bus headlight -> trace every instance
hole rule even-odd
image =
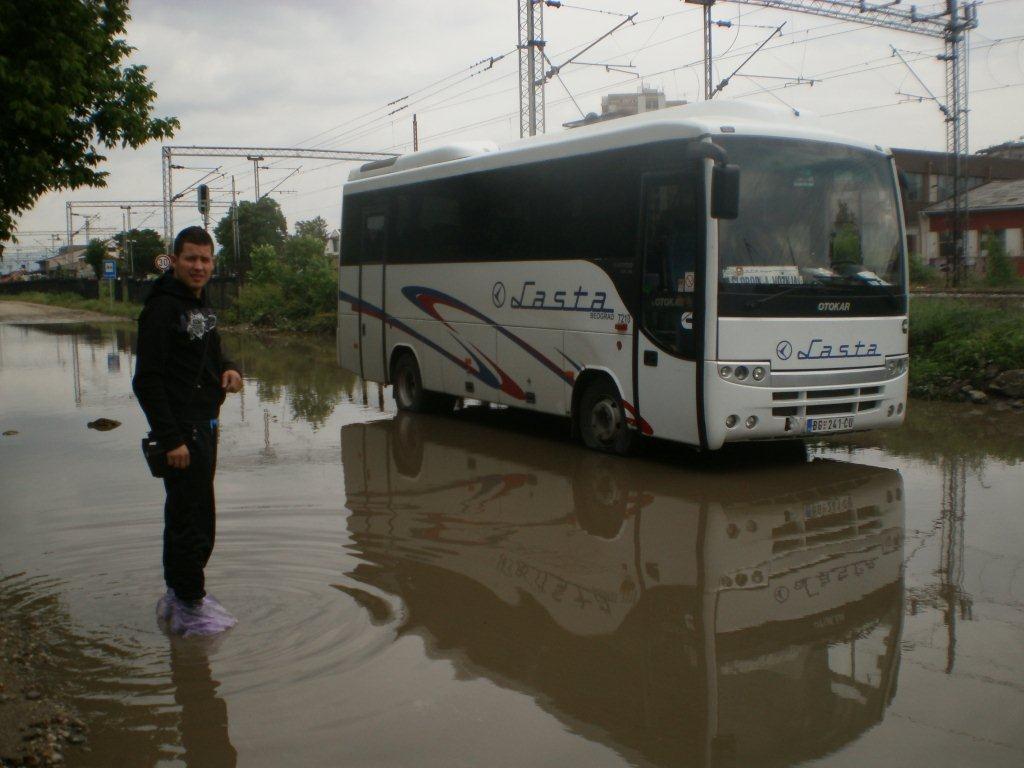
[[[894,359],[886,360],[886,370],[887,374],[891,377],[895,377],[899,373],[898,361]]]
[[[758,424],[758,418],[754,415],[750,415],[745,421],[745,425],[747,429],[752,429]]]
[[[735,368],[735,378],[740,381],[742,381],[746,379],[748,375],[748,370],[746,366],[741,365]]]
[[[762,366],[758,366],[753,369],[752,376],[755,381],[762,381],[765,377],[765,370]]]
[[[731,366],[721,366],[719,370],[720,376],[724,379],[728,379],[732,374],[732,370]]]
[[[730,415],[725,419],[725,423],[727,428],[731,429],[735,427],[738,422],[738,416],[734,415]]]

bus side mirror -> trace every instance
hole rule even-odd
[[[711,217],[717,219],[737,219],[739,212],[740,170],[738,166],[729,164],[721,165],[715,164],[712,171]]]

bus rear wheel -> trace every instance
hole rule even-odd
[[[392,381],[394,389],[394,397],[399,410],[420,413],[451,411],[455,404],[455,398],[449,395],[428,391],[423,388],[421,376],[416,359],[410,352],[403,352],[394,362],[392,373]]]
[[[628,455],[634,449],[636,441],[636,433],[628,427],[622,402],[616,387],[609,379],[602,377],[590,383],[582,394],[577,415],[579,432],[585,445],[589,448],[620,455]]]

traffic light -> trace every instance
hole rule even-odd
[[[197,188],[197,199],[199,212],[205,217],[209,215],[210,211],[210,191],[208,185],[204,184],[200,184]]]

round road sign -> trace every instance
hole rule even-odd
[[[155,258],[154,262],[157,269],[161,271],[166,271],[171,265],[169,257],[165,254],[160,254]]]

